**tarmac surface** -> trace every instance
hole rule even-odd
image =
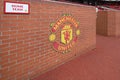
[[[55,69],[45,73],[46,74],[43,74],[34,79],[35,80],[120,80],[120,38],[110,37],[108,37],[97,35],[97,44],[96,49],[93,50],[74,59],[56,68]]]

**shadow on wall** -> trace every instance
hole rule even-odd
[[[120,36],[120,26],[119,28],[120,24],[120,18],[119,14],[120,16],[120,11],[116,10],[108,10],[104,11],[100,11],[98,12],[97,23],[97,29],[96,27],[97,34],[108,36],[117,36],[115,37]]]

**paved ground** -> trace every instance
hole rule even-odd
[[[116,38],[108,37],[98,36],[97,34],[97,49],[93,50],[94,51],[89,52],[86,54],[84,54],[71,61],[70,61],[63,65],[57,68],[42,75],[41,75],[35,79],[33,80],[120,80],[120,38]]]

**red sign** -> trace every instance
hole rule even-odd
[[[29,14],[30,12],[30,7],[29,3],[25,3],[17,2],[11,2],[5,1],[4,4],[4,13],[8,13],[13,14],[11,13],[18,14]]]

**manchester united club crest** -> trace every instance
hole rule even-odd
[[[79,25],[78,27],[79,23],[79,22],[74,19],[71,15],[68,14],[61,17],[61,18],[54,23],[51,23],[51,33],[49,37],[49,39],[52,43],[52,47],[57,51],[59,52],[66,53],[70,51],[71,51],[71,49],[75,44],[77,40],[77,39],[80,34]]]
[[[72,37],[72,28],[70,24],[65,24],[67,25],[64,25],[61,31],[61,43],[65,44],[69,44],[72,39],[73,35]]]

